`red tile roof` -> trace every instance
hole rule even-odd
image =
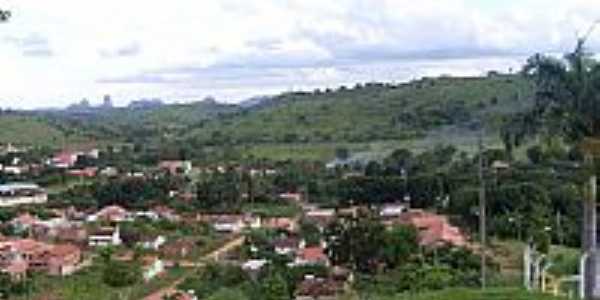
[[[311,262],[320,262],[327,261],[328,259],[327,255],[325,253],[323,248],[319,246],[314,246],[312,247],[308,247],[301,249],[299,253],[299,257],[303,260]]]

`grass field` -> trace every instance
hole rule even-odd
[[[113,288],[103,283],[102,278],[102,270],[98,267],[91,267],[65,278],[41,276],[35,279],[35,287],[31,295],[25,295],[14,298],[14,300],[45,299],[68,300],[102,300],[125,299],[140,299],[154,291],[166,286],[181,276],[187,269],[176,268],[170,269],[163,275],[147,283],[140,282],[132,286],[120,288]]]

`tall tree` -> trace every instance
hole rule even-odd
[[[504,138],[504,140],[517,144],[527,135],[558,135],[571,142],[579,144],[583,141],[589,141],[585,144],[589,145],[590,138],[600,138],[600,65],[585,48],[586,41],[596,24],[584,36],[578,39],[574,50],[564,56],[562,60],[546,55],[537,54],[529,58],[523,70],[525,76],[532,79],[536,86],[534,107],[529,111],[520,115],[505,132],[511,132],[512,138]],[[584,204],[583,251],[595,250],[596,244],[595,238],[596,222],[595,176],[591,176],[589,187],[590,192]],[[590,257],[585,276],[586,288],[585,297],[590,298],[594,289],[595,269],[595,257]],[[596,149],[586,149],[599,151],[598,143],[591,143]]]

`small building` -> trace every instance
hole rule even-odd
[[[288,237],[286,238],[278,239],[273,242],[274,252],[280,255],[292,255],[296,253],[300,247],[301,246],[301,242],[298,238],[292,237]]]
[[[292,218],[284,217],[272,217],[266,218],[262,217],[261,220],[261,226],[262,228],[283,230],[291,232],[296,232],[298,225],[296,220]]]
[[[449,244],[455,246],[465,246],[468,240],[458,227],[451,225],[447,217],[447,216],[431,213],[421,210],[412,210],[404,214],[403,213],[395,223],[397,223],[414,226],[418,231],[419,245],[424,246],[431,247],[445,244]]]
[[[214,221],[213,226],[216,231],[219,232],[236,233],[241,231],[245,228],[245,224],[244,219],[242,215],[222,215],[217,217]]]
[[[408,206],[404,204],[387,204],[383,206],[382,206],[379,212],[380,217],[385,218],[391,218],[398,217],[404,213],[408,211]]]
[[[299,283],[294,294],[294,300],[336,300],[338,296],[343,290],[343,285],[331,279],[315,278],[311,276],[307,276],[304,280]]]
[[[328,225],[335,221],[337,217],[336,213],[334,209],[321,209],[315,208],[317,209],[312,209],[306,212],[304,218],[307,221],[313,223],[318,226],[320,230],[324,230]]]
[[[186,239],[182,238],[165,244],[160,250],[162,256],[174,259],[184,259],[194,251],[196,247],[196,243],[191,239]]]
[[[264,266],[268,264],[268,261],[265,259],[254,259],[246,261],[242,265],[242,269],[247,272],[257,272],[261,270]]]
[[[131,213],[125,209],[119,206],[115,205],[110,205],[112,206],[107,206],[102,209],[95,214],[88,216],[87,221],[89,222],[102,221],[118,223],[118,222],[131,221],[133,220]]]
[[[58,276],[65,276],[69,275],[73,273],[77,270],[79,265],[81,261],[81,250],[76,246],[69,244],[65,244],[63,245],[56,245],[51,248],[48,252],[48,274]]]
[[[120,235],[119,226],[116,227],[103,227],[96,230],[90,233],[88,237],[88,244],[90,247],[103,246],[117,246],[123,244]]]
[[[48,199],[46,191],[42,188],[36,184],[30,183],[7,183],[9,184],[0,185],[0,207],[7,207],[20,205],[27,204],[42,204],[46,203]]]
[[[157,251],[165,244],[166,240],[166,238],[162,235],[156,235],[154,236],[150,236],[142,237],[142,239],[138,244],[144,249]]]
[[[303,196],[301,193],[293,192],[286,192],[288,193],[283,193],[279,194],[279,198],[286,201],[297,202],[301,202],[303,198]]]
[[[67,175],[74,176],[74,177],[91,178],[95,177],[97,174],[98,168],[94,167],[86,167],[88,168],[76,169],[72,169],[67,171]]]
[[[172,222],[176,222],[180,220],[181,218],[175,211],[175,210],[169,207],[165,206],[157,206],[152,209],[152,210],[158,217]]]
[[[321,246],[308,246],[310,247],[305,247],[301,249],[297,252],[296,258],[294,262],[295,265],[320,265],[329,266],[329,259],[325,252],[325,248]]]

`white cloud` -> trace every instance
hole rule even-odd
[[[135,0],[74,1],[0,0],[0,7],[13,10],[13,19],[8,23],[0,25],[0,107],[62,106],[86,96],[98,103],[103,94],[110,93],[120,104],[137,97],[162,97],[168,100],[200,99],[209,93],[229,102],[253,95],[299,88],[310,88],[352,84],[357,81],[404,80],[424,75],[451,74],[478,74],[490,69],[516,68],[524,56],[535,51],[562,52],[572,46],[576,32],[583,33],[600,14],[600,7],[587,0],[561,1],[550,5],[545,0],[505,1],[450,0],[380,0],[347,0],[325,1],[320,0],[262,1],[228,0],[217,1],[183,0],[159,1]],[[600,49],[600,27],[590,39],[591,49]]]

